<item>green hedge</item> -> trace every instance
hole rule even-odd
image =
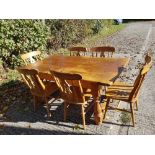
[[[47,47],[48,49],[52,49],[65,48],[73,44],[79,43],[80,42],[88,36],[93,35],[98,33],[105,27],[107,27],[113,24],[113,20],[81,20],[67,19],[65,20],[46,20],[46,23],[50,29],[50,33],[51,33],[49,40],[48,38]]]
[[[47,46],[48,44],[47,48],[50,49],[66,48],[68,45],[79,42],[89,34],[91,33],[90,30],[88,23],[89,23],[88,21],[80,20],[72,20],[68,19],[70,20],[46,20],[46,23],[50,28],[51,37],[48,39]]]
[[[6,65],[13,68],[21,64],[20,54],[38,49],[43,50],[46,48],[46,43],[48,35],[48,29],[46,25],[40,20],[0,20],[0,57],[5,65]]]

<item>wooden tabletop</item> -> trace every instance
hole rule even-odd
[[[58,71],[70,73],[77,73],[81,75],[83,79],[84,80],[92,82],[98,82],[102,84],[110,85],[119,76],[125,66],[128,64],[129,60],[128,58],[97,58],[83,57],[69,56],[57,55],[53,55],[55,56],[50,56],[41,61],[39,61],[33,64],[30,64],[26,66],[25,66],[21,68],[33,69],[37,69],[40,73],[49,74],[50,74],[49,70],[53,70]]]

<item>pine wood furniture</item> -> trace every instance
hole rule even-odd
[[[105,109],[104,118],[105,120],[107,110],[108,108],[115,109],[119,111],[123,111],[131,114],[132,122],[133,126],[135,126],[134,110],[134,106],[136,106],[137,111],[138,109],[138,101],[139,91],[142,84],[147,73],[150,69],[152,62],[152,61],[151,57],[147,54],[145,58],[145,63],[139,73],[139,74],[136,79],[133,85],[129,85],[122,82],[117,82],[107,88],[106,95],[107,101]],[[111,104],[110,102],[111,98],[113,100],[117,100],[125,102],[129,104],[130,106],[130,111],[125,109],[122,109],[118,107],[114,108],[114,107],[109,105]]]
[[[74,104],[80,106],[81,108],[81,112],[83,124],[83,128],[85,129],[85,108],[87,104],[88,98],[89,100],[87,92],[85,92],[85,88],[84,90],[81,83],[82,77],[82,76],[78,74],[64,73],[53,71],[52,70],[50,71],[56,82],[60,92],[61,96],[61,97],[64,101],[64,121],[66,121],[68,108],[70,104]]]
[[[115,52],[115,48],[110,46],[101,46],[99,47],[93,47],[88,50],[91,52],[92,52],[92,57],[112,57],[114,52]]]
[[[84,57],[86,55],[87,49],[84,47],[71,47],[67,49],[70,51],[70,56],[81,56],[83,52]]]
[[[39,71],[39,75],[42,74],[46,75],[46,77],[50,80],[51,75],[50,70],[65,73],[80,74],[82,77],[82,84],[87,85],[82,87],[84,87],[88,88],[88,87],[92,90],[92,94],[94,99],[94,117],[96,124],[101,124],[103,119],[103,114],[99,99],[100,95],[99,91],[100,85],[104,85],[108,86],[112,84],[118,77],[123,70],[123,69],[128,63],[129,59],[127,58],[99,58],[85,57],[79,56],[81,57],[69,56],[58,55],[54,55],[46,58],[33,64],[29,64],[21,68],[30,69],[35,69]]]
[[[41,52],[39,51],[34,51],[24,54],[22,54],[21,57],[25,64],[27,65],[27,64],[36,62],[37,59],[37,61],[41,59],[39,58],[41,54]]]
[[[38,74],[38,71],[34,69],[22,69],[22,68],[17,70],[20,72],[23,79],[26,84],[29,88],[34,98],[34,112],[36,109],[36,105],[37,105],[39,100],[42,98],[43,98],[46,104],[47,114],[49,118],[51,115],[49,108],[48,99],[48,97],[56,91],[58,90],[58,88],[55,82],[44,81],[43,82],[40,78]]]

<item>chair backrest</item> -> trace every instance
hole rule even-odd
[[[22,77],[24,81],[30,89],[32,93],[36,93],[35,92],[43,95],[45,88],[45,86],[41,79],[40,79],[38,75],[38,71],[33,69],[32,70],[26,69],[18,69],[18,70],[21,74]]]
[[[39,51],[34,51],[24,54],[21,55],[22,60],[24,61],[26,65],[29,63],[33,63],[37,60],[40,60],[40,58],[39,58],[41,54],[41,52]]]
[[[136,98],[137,98],[140,88],[143,82],[146,75],[150,69],[152,65],[152,59],[150,55],[149,57],[148,53],[145,57],[145,63],[139,73],[139,74],[136,79],[134,83],[134,87],[129,97],[129,100],[132,101]]]
[[[115,52],[115,48],[110,46],[102,46],[100,47],[93,47],[88,50],[91,52],[92,52],[92,57],[98,57],[99,54],[99,57],[112,57],[114,52]]]
[[[81,51],[85,57],[85,52],[86,54],[87,50],[85,47],[71,47],[67,49],[70,51],[70,56],[81,56],[80,53]]]
[[[83,88],[82,88],[80,80],[82,79],[81,75],[77,74],[74,74],[64,73],[53,71],[51,69],[51,74],[53,75],[57,85],[60,91],[62,99],[65,99],[63,100],[69,103],[84,103],[85,101],[84,95],[83,92]]]

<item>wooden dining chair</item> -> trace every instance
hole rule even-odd
[[[110,46],[99,46],[97,47],[93,47],[89,49],[89,52],[92,52],[92,57],[112,57],[114,52],[115,52],[115,48]],[[100,91],[102,92],[105,92],[107,90],[107,86],[101,86],[104,88]]]
[[[92,52],[92,57],[112,57],[114,52],[115,52],[115,48],[110,46],[101,46],[99,47],[93,47],[88,50],[91,52]]]
[[[138,101],[139,91],[142,84],[144,80],[145,76],[150,69],[151,68],[152,60],[151,56],[150,56],[147,54],[145,58],[145,63],[140,71],[140,72],[135,81],[133,85],[123,84],[125,83],[120,82],[116,82],[111,86],[109,86],[107,91],[106,94],[107,101],[105,109],[104,118],[105,120],[106,113],[108,108],[115,109],[117,110],[126,112],[131,114],[132,122],[133,126],[135,126],[134,110],[134,106],[136,106],[136,110],[138,110]],[[128,103],[129,103],[130,107],[130,112],[129,110],[121,109],[117,106],[117,108],[115,108],[112,106],[109,105],[111,104],[110,101],[111,99],[116,100],[122,101]]]
[[[55,82],[44,81],[43,82],[40,78],[38,74],[38,71],[33,69],[32,70],[26,69],[18,69],[19,73],[20,72],[23,79],[26,84],[29,88],[34,98],[34,111],[36,111],[36,107],[39,98],[40,99],[44,99],[44,100],[46,104],[46,108],[48,117],[52,116],[51,115],[49,108],[48,99],[48,97],[58,90],[58,88]]]
[[[83,52],[84,57],[86,55],[87,49],[84,47],[71,47],[67,49],[70,51],[70,56],[81,56]]]
[[[24,54],[22,54],[21,57],[24,62],[26,65],[30,63],[33,63],[39,60],[40,60],[41,54],[41,52],[39,51],[34,51]]]
[[[86,93],[82,87],[81,82],[82,78],[81,75],[77,74],[61,73],[62,72],[51,71],[52,76],[53,75],[59,89],[61,97],[64,101],[64,121],[66,121],[67,115],[67,111],[70,104],[80,105],[79,106],[81,107],[82,115],[83,127],[85,130],[85,107],[87,103],[88,98],[88,94]]]

